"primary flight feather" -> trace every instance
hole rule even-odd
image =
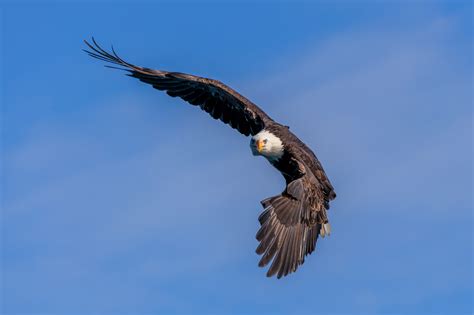
[[[264,209],[258,219],[261,225],[256,235],[259,242],[256,252],[262,256],[258,266],[262,267],[272,262],[267,273],[269,277],[275,275],[279,278],[295,271],[304,262],[305,256],[313,252],[319,235],[323,237],[331,232],[327,214],[329,204],[336,196],[334,189],[314,153],[285,126],[274,121],[261,109],[246,98],[219,81],[182,73],[157,70],[136,66],[125,61],[118,56],[113,49],[109,52],[101,48],[92,37],[92,44],[84,41],[90,50],[85,50],[90,56],[115,65],[110,67],[128,71],[127,75],[136,78],[173,97],[179,97],[191,104],[200,107],[214,118],[219,119],[246,136],[251,136],[250,145],[253,155],[262,155],[282,174],[286,182],[286,188],[282,193],[262,200],[261,203]]]

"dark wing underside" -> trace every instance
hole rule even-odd
[[[93,44],[84,41],[91,50],[85,50],[90,56],[119,66],[119,69],[129,71],[128,75],[139,79],[139,80],[152,85],[155,89],[166,91],[167,94],[173,97],[179,97],[191,104],[199,106],[213,117],[222,121],[246,136],[250,135],[254,135],[262,130],[266,123],[273,122],[261,109],[244,97],[229,87],[216,80],[196,76],[182,73],[162,71],[136,66],[125,61],[118,56],[112,48],[112,54],[103,49],[92,39]]]

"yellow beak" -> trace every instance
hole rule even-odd
[[[263,140],[257,140],[256,145],[257,151],[260,153],[262,150],[264,146],[264,144]]]

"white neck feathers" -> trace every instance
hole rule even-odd
[[[254,155],[261,155],[265,157],[269,160],[275,161],[279,159],[283,156],[284,150],[284,146],[280,138],[270,132],[266,130],[262,130],[262,131],[252,137],[251,146]],[[260,140],[264,142],[262,149],[258,152],[255,147],[255,143]]]

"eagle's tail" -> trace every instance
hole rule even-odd
[[[317,239],[321,229],[321,224],[316,222],[310,224],[302,219],[303,205],[301,201],[296,199],[289,195],[283,194],[265,199],[261,203],[265,209],[259,217],[261,226],[256,236],[257,239],[260,243],[256,250],[257,254],[263,255],[259,263],[260,267],[266,266],[273,258],[272,263],[267,273],[268,278],[276,274],[278,279],[295,271],[304,261],[305,256],[314,251]]]

